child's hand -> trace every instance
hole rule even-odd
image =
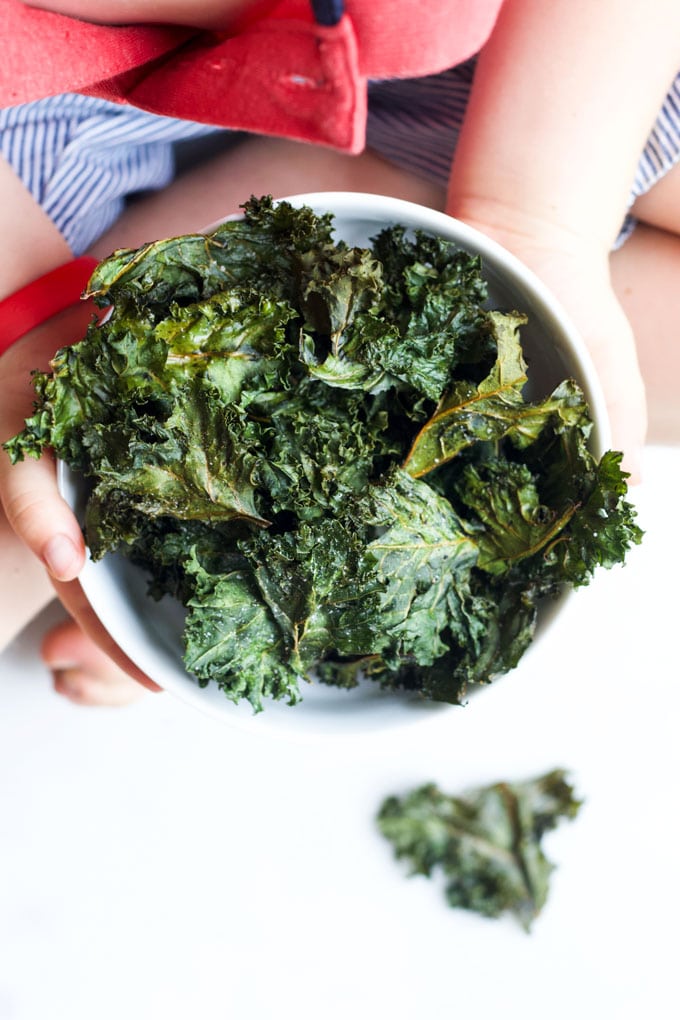
[[[677,72],[680,8],[676,0],[653,0],[651,6],[613,0],[590,3],[585,0],[504,0],[494,30],[479,56],[465,119],[458,138],[449,187],[448,211],[491,235],[533,269],[561,302],[591,351],[609,405],[614,445],[624,452],[627,469],[636,477],[639,473],[640,450],[646,433],[645,399],[632,330],[613,292],[609,274],[610,253],[626,213],[640,157],[654,121]],[[632,66],[642,70],[631,76]]]
[[[85,548],[79,524],[57,489],[54,460],[47,454],[37,461],[30,459],[12,466],[4,450],[0,450],[0,495],[8,521],[21,540],[46,566],[61,601],[87,634],[129,675],[152,691],[160,689],[137,668],[114,643],[87,602],[76,578],[85,562]],[[32,369],[46,365],[56,348],[81,335],[90,315],[89,309],[77,306],[24,337],[1,357],[0,370],[3,385],[0,406],[0,442],[4,442],[22,428],[24,418],[31,414],[33,395],[30,379]]]
[[[54,580],[71,581],[78,575],[85,561],[85,548],[79,525],[70,510],[57,492],[54,462],[48,454],[37,461],[30,458],[12,466],[6,453],[0,450],[0,494],[8,521],[23,541],[43,563]],[[91,311],[83,306],[75,306],[24,337],[3,355],[0,364],[2,379],[2,400],[0,404],[0,442],[4,442],[23,428],[24,418],[31,414],[34,396],[31,380],[33,369],[48,370],[50,358],[58,347],[68,343],[84,332]]]

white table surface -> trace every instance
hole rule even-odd
[[[229,728],[162,694],[123,711],[78,709],[53,694],[35,647],[54,610],[47,611],[0,659],[0,1020],[297,1020],[503,1018],[507,1020],[664,1020],[678,1015],[678,806],[680,702],[677,515],[680,493],[680,449],[649,448],[645,479],[635,496],[646,537],[624,568],[602,573],[572,599],[559,623],[518,669],[462,709],[447,711],[404,732],[306,745]],[[374,815],[383,797],[432,779],[450,792],[500,778],[525,778],[559,765],[568,768],[585,803],[576,821],[563,823],[544,843],[556,866],[548,905],[528,937],[512,920],[490,921],[446,907],[438,883],[406,876],[375,828]]]

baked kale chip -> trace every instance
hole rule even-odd
[[[447,903],[494,919],[510,912],[527,931],[547,900],[552,866],[543,853],[540,839],[563,819],[574,819],[580,807],[564,771],[558,769],[534,779],[514,783],[500,782],[456,796],[444,793],[432,783],[413,790],[402,797],[392,796],[384,801],[378,815],[379,829],[392,845],[396,857],[407,862],[410,875],[444,876]]]

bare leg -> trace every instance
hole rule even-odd
[[[273,138],[250,137],[225,152],[186,172],[165,190],[130,205],[127,211],[109,232],[98,241],[92,253],[102,258],[119,246],[133,247],[154,239],[201,229],[234,212],[252,195],[270,194],[274,197],[320,191],[347,191],[389,195],[439,209],[445,208],[445,190],[396,167],[369,151],[359,156],[348,156],[329,149]]]
[[[680,374],[680,236],[640,224],[631,238],[611,257],[612,275],[614,288],[635,333],[639,360],[647,392],[648,414],[648,442],[670,444],[680,443],[680,402],[677,391],[677,381]]]
[[[620,301],[634,329],[641,368],[647,391],[649,422],[648,438],[650,442],[665,444],[680,444],[680,402],[677,395],[676,383],[680,372],[680,164],[633,205],[633,212],[641,221],[633,235],[611,259],[613,283]]]
[[[633,207],[632,211],[637,218],[651,226],[655,226],[672,233],[680,235],[680,164],[678,164],[661,179],[649,192],[637,199]]]

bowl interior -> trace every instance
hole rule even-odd
[[[428,702],[404,693],[383,692],[369,680],[349,692],[313,682],[303,688],[303,701],[293,708],[282,702],[268,702],[264,711],[255,716],[249,704],[234,705],[214,684],[202,689],[185,670],[182,661],[183,608],[168,597],[156,602],[147,595],[147,576],[120,555],[110,555],[98,563],[88,561],[81,577],[82,588],[107,630],[129,657],[161,687],[201,710],[237,726],[304,737],[357,734],[407,725],[452,707]],[[608,447],[608,428],[602,395],[587,350],[547,291],[525,267],[496,244],[465,225],[444,215],[401,200],[349,193],[326,193],[288,197],[291,204],[311,206],[316,212],[334,212],[335,236],[353,245],[363,245],[389,223],[422,229],[456,242],[462,248],[481,255],[489,292],[489,307],[527,312],[529,321],[522,334],[528,368],[530,394],[533,399],[547,394],[565,377],[574,377],[585,390],[595,422],[592,444],[597,457]],[[84,495],[81,480],[64,465],[59,464],[59,483],[63,494],[82,520]],[[535,641],[543,637],[566,595],[541,608]]]

